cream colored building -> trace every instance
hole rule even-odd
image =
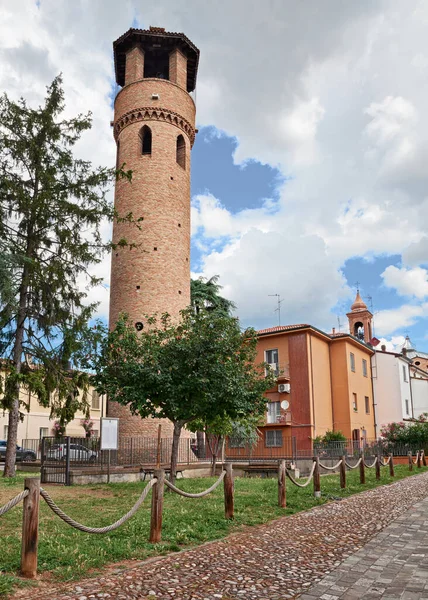
[[[21,398],[23,403],[20,408],[22,416],[22,420],[18,426],[18,444],[22,444],[22,440],[29,439],[40,439],[40,438],[53,435],[52,429],[56,419],[50,419],[50,408],[43,407],[39,403],[36,396],[30,394],[25,389],[21,389]],[[105,396],[101,396],[91,387],[88,393],[88,401],[90,405],[90,418],[93,422],[93,426],[94,436],[98,436],[100,431],[100,418],[105,415]],[[78,437],[85,437],[85,431],[81,425],[81,421],[85,416],[82,411],[78,411],[73,420],[66,426],[66,435]],[[7,439],[8,429],[8,420],[9,416],[8,411],[0,411],[0,439]],[[4,377],[4,373],[0,373],[0,376]],[[27,412],[25,405],[29,406]]]

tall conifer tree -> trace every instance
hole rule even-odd
[[[23,404],[19,392],[22,387],[37,395],[40,404],[51,407],[51,413],[64,424],[72,419],[75,411],[86,406],[88,375],[78,370],[81,362],[96,340],[97,330],[88,326],[97,304],[88,304],[82,281],[86,280],[86,288],[99,284],[99,280],[88,273],[89,266],[100,261],[111,244],[101,239],[101,225],[107,220],[118,218],[107,193],[117,173],[115,169],[93,168],[91,163],[74,157],[72,150],[82,133],[91,128],[91,114],[81,115],[69,120],[63,119],[64,101],[61,76],[57,76],[47,90],[44,105],[36,109],[29,107],[24,99],[14,102],[4,95],[0,98],[0,355],[4,361],[6,374],[0,402],[9,415],[5,476],[14,476],[18,425]],[[120,170],[118,175],[130,177],[130,173]]]

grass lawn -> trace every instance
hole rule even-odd
[[[277,507],[277,479],[239,478],[235,479],[235,520],[229,521],[224,520],[224,504],[222,484],[212,495],[199,499],[187,499],[172,493],[165,494],[163,521],[163,543],[156,545],[148,543],[151,494],[134,517],[114,532],[102,535],[86,534],[72,528],[55,516],[41,498],[38,567],[44,578],[53,581],[77,580],[109,563],[160,555],[220,538],[249,526],[261,524],[281,516],[292,514],[329,501],[332,496],[345,497],[377,486],[374,469],[366,470],[366,485],[360,486],[358,469],[347,474],[347,489],[340,490],[338,474],[321,477],[322,499],[316,500],[313,496],[313,483],[304,489],[298,488],[287,481],[287,509]],[[123,515],[134,504],[146,483],[105,484],[69,487],[44,486],[57,504],[70,516],[87,525],[98,527],[112,523]],[[0,596],[9,593],[14,586],[28,584],[14,576],[19,570],[22,517],[22,503],[0,518]],[[22,490],[24,477],[33,475],[21,473],[11,481],[0,477],[0,507]],[[396,478],[390,478],[388,467],[382,468],[380,484],[387,484],[405,477],[427,471],[428,467],[409,471],[407,466],[395,466]],[[214,478],[178,480],[177,485],[187,492],[199,492],[210,486]]]

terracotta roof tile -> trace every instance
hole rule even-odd
[[[260,335],[271,333],[278,333],[283,331],[287,331],[300,328],[310,327],[310,325],[306,324],[295,324],[293,325],[277,326],[260,330],[256,331]]]

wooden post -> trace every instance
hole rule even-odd
[[[422,462],[423,466],[427,466],[426,458],[425,453],[424,449],[423,451],[422,449]]]
[[[157,449],[157,453],[156,468],[159,469],[160,469],[161,457],[161,436],[162,426],[163,425],[159,424],[158,429]]]
[[[340,466],[340,485],[341,489],[347,488],[346,487],[346,463],[345,465],[346,457],[342,455],[342,458]]]
[[[380,454],[377,454],[376,459],[375,470],[375,474],[376,480],[380,480],[381,476],[380,469],[381,471],[381,458]]]
[[[25,478],[24,483],[24,488],[29,490],[28,496],[24,499],[23,504],[22,544],[21,555],[21,573],[23,577],[34,579],[37,573],[38,528],[39,526],[39,511],[40,489],[40,479],[36,478]]]
[[[151,519],[149,543],[159,543],[161,540],[164,491],[165,473],[163,469],[155,469],[153,475],[157,480],[152,489]]]
[[[390,476],[393,477],[395,476],[394,468],[393,455],[391,452],[390,455],[389,468]]]
[[[313,478],[314,484],[314,494],[315,498],[320,498],[321,496],[320,474],[319,457],[314,457],[313,459],[315,462],[315,466]]]
[[[365,472],[364,458],[364,454],[363,451],[360,455],[361,461],[359,466],[360,480],[360,484],[364,484],[366,483]]]
[[[286,463],[285,459],[278,460],[278,506],[284,508],[286,507]]]
[[[417,456],[417,467],[418,469],[421,468],[422,464],[421,466],[421,453],[422,452],[418,451]]]
[[[233,468],[231,463],[226,463],[224,466],[226,473],[224,480],[224,489],[225,511],[225,519],[234,519],[234,487],[233,472]]]
[[[413,470],[413,466],[412,453],[410,450],[408,453],[409,472]]]

